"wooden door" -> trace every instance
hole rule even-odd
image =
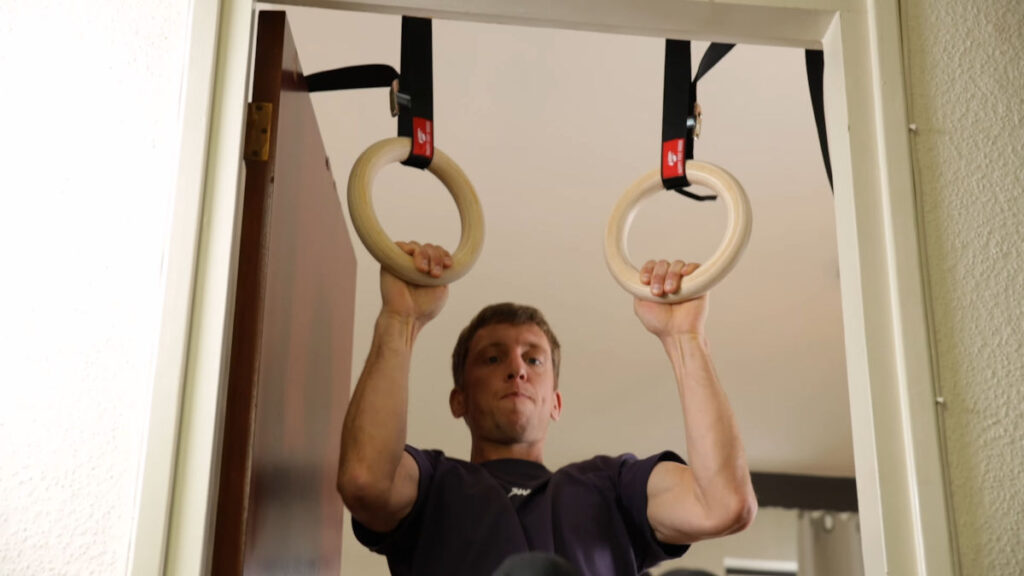
[[[356,264],[342,209],[284,12],[260,12],[245,159],[246,174],[228,392],[223,437],[212,573],[217,575],[306,574],[339,575],[344,508],[335,488],[342,419],[349,399]],[[260,128],[260,115],[268,121]]]

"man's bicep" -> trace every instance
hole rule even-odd
[[[404,450],[390,491],[386,499],[378,503],[371,503],[349,509],[354,518],[372,531],[380,533],[386,533],[395,529],[398,525],[411,511],[418,497],[420,474],[419,466],[413,456]]]
[[[412,509],[418,497],[420,473],[419,466],[416,461],[410,453],[403,451],[402,459],[396,474],[395,486],[393,492],[394,499],[392,508],[398,512],[398,521],[407,516]]]

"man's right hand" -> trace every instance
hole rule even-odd
[[[418,286],[407,283],[382,268],[381,275],[382,312],[413,320],[421,327],[438,315],[446,303],[448,292],[447,286]],[[435,278],[440,277],[444,270],[452,266],[452,257],[444,248],[430,244],[421,245],[416,242],[396,242],[396,245],[413,258],[415,267],[425,275]]]
[[[350,400],[343,428],[338,474],[338,490],[354,518],[375,532],[390,532],[410,512],[418,495],[419,469],[414,459],[405,451],[408,410],[408,382],[413,344],[420,329],[440,312],[447,300],[448,286],[419,286],[396,277],[382,268],[380,276],[383,305],[374,330],[373,341],[360,377]],[[398,246],[413,259],[415,267],[426,278],[437,278],[453,264],[451,255],[439,246],[397,241]]]

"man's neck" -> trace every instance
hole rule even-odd
[[[543,464],[543,442],[528,442],[512,444],[497,444],[474,441],[471,450],[471,462],[478,463],[502,459],[516,459],[532,461]]]

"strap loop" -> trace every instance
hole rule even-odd
[[[432,35],[430,19],[403,16],[402,25],[400,94],[410,96],[411,107],[398,106],[398,136],[411,138],[412,142],[411,154],[402,164],[423,169],[428,167],[433,157],[434,149],[432,60]]]
[[[824,56],[822,50],[805,50],[805,62],[814,116],[821,150],[830,186],[833,189],[833,179],[824,112]]]
[[[430,165],[434,151],[432,49],[431,19],[402,16],[401,64],[401,75],[393,67],[383,64],[372,64],[347,67],[319,72],[305,76],[309,92],[384,87],[390,87],[390,105],[392,117],[398,115],[398,136],[410,138],[412,143],[409,157],[401,163],[425,170]]]
[[[693,159],[694,141],[700,130],[700,110],[697,101],[697,83],[705,75],[733,48],[734,44],[712,43],[703,55],[696,75],[691,79],[691,41],[666,39],[662,128],[661,179],[666,189],[675,191],[698,201],[715,200],[715,196],[702,196],[685,189],[691,184],[686,176],[686,161]]]
[[[661,165],[661,179],[666,189],[673,189],[691,185],[685,176],[685,160],[692,155],[686,144],[692,143],[692,131],[687,125],[693,109],[692,101],[690,41],[686,40],[674,40],[666,39],[664,74]]]
[[[316,73],[305,76],[309,92],[385,87],[391,86],[393,81],[398,78],[399,74],[393,67],[383,64],[372,64],[340,68]]]

